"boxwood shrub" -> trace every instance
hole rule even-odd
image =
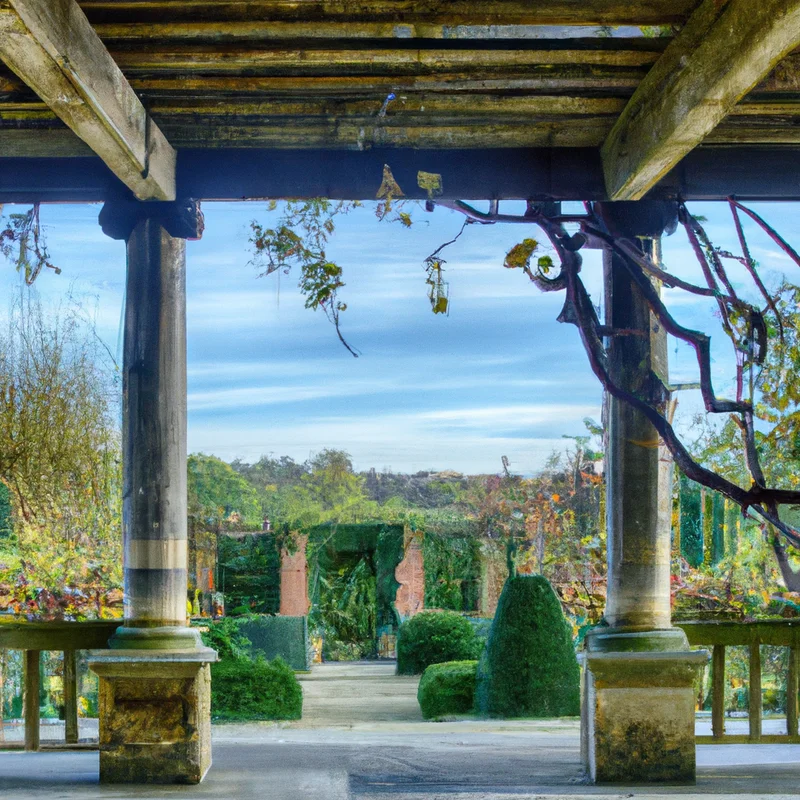
[[[397,674],[421,674],[429,665],[444,662],[477,659],[483,646],[469,621],[456,612],[446,611],[424,611],[403,622],[399,627],[397,643]]]
[[[208,629],[201,634],[205,644],[217,650],[220,660],[211,665],[211,711],[213,719],[226,720],[285,720],[300,719],[302,712],[302,690],[291,667],[278,656],[269,662],[260,655],[255,658],[249,656],[250,640],[242,634],[236,620],[224,618],[208,624]]]
[[[479,713],[500,717],[552,717],[578,715],[580,710],[579,687],[579,670],[569,627],[556,594],[543,575],[509,577],[502,592],[485,651],[479,663],[476,685],[476,708]]]
[[[211,666],[211,709],[213,718],[224,720],[287,720],[300,719],[302,712],[302,690],[291,668],[278,656],[270,662],[259,656],[255,659],[239,658],[219,661]]]
[[[454,715],[473,713],[476,676],[478,662],[474,659],[433,664],[426,668],[420,681],[417,695],[424,719],[434,719]]]

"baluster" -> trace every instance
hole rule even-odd
[[[792,737],[798,737],[798,685],[800,653],[800,646],[794,645],[789,648],[789,664],[787,680],[786,701],[787,727],[787,734]]]
[[[40,684],[40,650],[24,650],[24,686],[23,707],[25,731],[25,751],[38,751],[40,743],[40,708],[39,704]]]
[[[79,738],[77,705],[78,701],[77,688],[77,662],[75,650],[65,650],[63,654],[64,698],[65,716],[65,741],[68,745],[77,743]]]
[[[725,666],[725,645],[714,645],[712,653],[712,734],[714,738],[720,739],[725,735],[724,706]]]
[[[760,742],[762,733],[762,709],[760,640],[756,640],[750,644],[749,675],[749,724],[750,734],[749,738],[751,742]]]

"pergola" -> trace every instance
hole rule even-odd
[[[406,198],[429,198],[432,184],[421,173],[437,175],[437,197],[448,199],[582,200],[604,203],[631,240],[660,234],[614,201],[739,198],[800,200],[800,54],[800,0],[186,0],[0,0],[0,190],[0,202],[106,202],[100,220],[106,233],[127,242],[128,270],[123,374],[125,622],[92,665],[101,678],[101,780],[112,782],[199,782],[210,765],[209,662],[215,658],[186,626],[186,477],[185,240],[203,233],[197,200],[273,197],[375,198],[386,164]],[[637,410],[613,400],[609,417],[609,595],[605,626],[591,637],[584,660],[583,751],[593,780],[694,780],[693,681],[706,655],[689,651],[684,634],[671,626],[669,602],[669,515],[656,432]],[[666,363],[665,338],[652,330],[647,304],[608,256],[609,325],[642,332],[612,345],[610,356],[632,390]]]

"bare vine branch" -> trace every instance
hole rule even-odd
[[[488,215],[462,202],[450,202],[445,205],[480,223],[514,222],[535,224],[543,231],[559,261],[560,271],[554,278],[529,265],[537,244],[532,238],[517,246],[523,258],[505,266],[519,266],[542,291],[566,291],[566,298],[559,320],[577,325],[592,370],[607,393],[637,409],[649,420],[685,475],[693,481],[725,495],[740,506],[744,513],[752,512],[771,525],[791,544],[800,548],[800,533],[780,519],[778,509],[781,505],[800,504],[800,491],[767,487],[756,444],[752,397],[747,401],[741,398],[742,372],[763,362],[767,346],[766,329],[762,311],[738,297],[721,260],[726,257],[739,258],[715,247],[700,222],[681,204],[680,217],[707,284],[707,289],[678,279],[658,266],[633,241],[610,234],[591,204],[586,204],[586,215],[548,215],[545,208],[530,204],[525,216],[499,214],[495,206]],[[602,325],[580,274],[583,259],[578,252],[587,241],[598,242],[614,252],[665,331],[694,347],[700,372],[700,388],[706,410],[712,413],[733,413],[742,432],[747,466],[753,482],[747,490],[696,461],[680,439],[667,416],[665,403],[640,397],[617,384],[610,372],[604,336],[620,334]],[[737,400],[717,398],[712,383],[710,336],[684,327],[671,316],[650,278],[655,277],[667,285],[716,299],[724,328],[737,352]],[[741,260],[767,303],[767,309],[780,319],[777,307],[761,280],[737,215],[738,210],[753,218],[800,267],[800,256],[762,218],[733,199],[729,199],[743,253]],[[582,234],[569,234],[563,223],[578,222]]]

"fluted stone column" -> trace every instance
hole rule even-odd
[[[604,622],[587,636],[583,664],[582,751],[589,776],[597,782],[693,782],[695,777],[694,684],[708,654],[690,652],[684,632],[671,626],[670,587],[671,508],[671,460],[653,425],[641,413],[619,399],[607,397],[606,487],[608,588]],[[667,343],[665,333],[620,259],[610,252],[605,253],[606,325],[610,332],[608,349],[610,374],[618,386],[663,409],[668,399]],[[659,258],[658,237],[669,227],[675,209],[670,203],[643,202],[602,204],[601,212],[611,233],[637,242],[651,257]]]
[[[187,615],[186,331],[185,238],[199,238],[203,222],[196,203],[145,203],[131,202],[105,205],[100,222],[108,235],[127,240],[127,272],[123,367],[123,486],[124,622],[110,641],[111,650],[94,652],[90,665],[100,678],[100,778],[105,783],[199,783],[210,765],[210,662],[216,659],[214,651],[204,647],[197,632],[188,626]]]

